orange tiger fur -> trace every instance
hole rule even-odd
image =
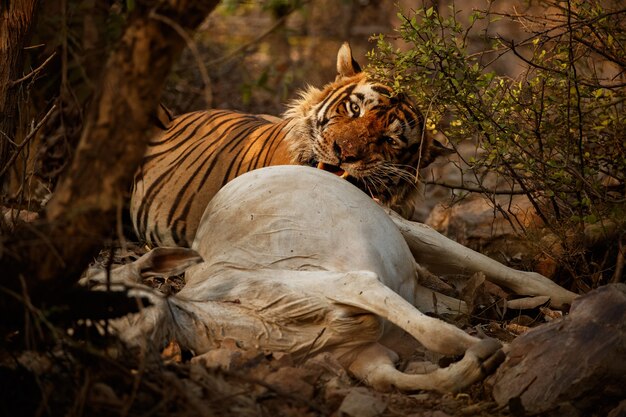
[[[290,106],[283,119],[262,115],[254,115],[225,110],[211,110],[188,113],[169,120],[163,115],[158,119],[167,127],[152,138],[142,165],[136,175],[131,204],[131,217],[139,237],[153,245],[171,245],[188,246],[192,241],[204,209],[211,198],[223,185],[242,173],[265,166],[288,164],[318,165],[341,175],[383,204],[394,209],[406,217],[412,214],[417,191],[416,170],[429,164],[440,152],[423,129],[423,117],[406,96],[396,94],[388,87],[370,80],[354,60],[349,46],[345,43],[339,51],[337,61],[338,77],[321,90],[309,86]]]

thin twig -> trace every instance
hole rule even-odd
[[[618,57],[607,53],[605,49],[607,45],[602,45],[603,48],[597,46],[583,38],[579,36],[573,36],[573,40],[584,45],[594,52],[608,60],[622,67],[622,68],[626,68],[626,60],[622,60]]]
[[[428,180],[426,181],[421,181],[426,185],[433,185],[440,186],[446,188],[483,194],[487,193],[495,195],[524,195],[528,192],[521,190],[491,190],[484,188],[477,187],[473,187],[462,184],[452,184],[444,182],[440,182],[433,180]]]
[[[624,269],[625,259],[625,248],[623,244],[623,238],[618,239],[618,250],[616,260],[615,270],[610,282],[613,283],[618,283],[622,281],[622,277]]]
[[[56,55],[56,51],[55,51],[38,67],[26,75],[16,80],[11,81],[10,83],[10,87],[14,87],[16,85],[21,83],[38,74]]]
[[[539,64],[525,57],[520,53],[516,47],[514,40],[507,41],[501,37],[500,38],[503,42],[508,43],[510,49],[514,54],[517,57],[525,63],[529,65],[534,68],[543,70],[547,72],[555,73],[561,75],[565,74],[564,73],[555,69],[546,67]]]
[[[210,107],[212,101],[211,81],[207,70],[202,60],[196,44],[195,42],[180,25],[171,19],[165,16],[157,14],[153,10],[150,14],[150,18],[160,21],[174,29],[185,42],[193,56],[201,76],[204,86],[204,93],[206,105]]]
[[[33,129],[19,145],[5,166],[0,172],[0,177],[2,177],[9,169],[16,159],[19,154],[22,150],[30,141],[34,137],[37,132],[49,118],[56,109],[56,103],[48,111],[44,116],[37,124]]]
[[[39,48],[47,45],[44,43],[40,43],[42,44],[33,45],[24,47],[23,50],[29,50]]]
[[[120,244],[120,247],[123,253],[126,253],[128,249],[128,243],[124,235],[123,226],[123,217],[124,205],[123,196],[118,194],[118,200],[116,214],[117,219],[116,222],[116,231],[118,240]],[[113,257],[113,253],[111,253],[111,260]]]
[[[208,66],[214,66],[221,63],[226,62],[230,60],[236,56],[244,51],[252,45],[256,44],[272,33],[278,28],[285,22],[287,18],[295,9],[293,9],[280,18],[271,26],[251,41],[240,46],[229,53],[221,57],[212,60],[207,63]]]
[[[309,345],[308,349],[306,353],[301,359],[297,365],[301,365],[306,361],[310,354],[313,348],[322,335],[324,334],[327,328],[325,326],[317,335],[310,345]]]

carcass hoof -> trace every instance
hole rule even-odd
[[[452,364],[448,367],[441,370],[445,372],[445,377],[442,378],[443,382],[441,386],[436,389],[442,392],[459,392],[474,383],[483,379],[490,374],[494,372],[499,365],[505,360],[505,353],[501,350],[502,346],[500,342],[494,339],[482,339],[466,350],[464,357],[458,362]]]
[[[502,345],[498,340],[490,338],[482,340],[467,350],[467,354],[474,355],[480,365],[481,371],[483,377],[493,373],[504,360],[506,356],[502,350]]]

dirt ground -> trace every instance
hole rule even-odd
[[[109,416],[125,415],[130,416],[337,416],[499,416],[509,415],[507,409],[498,408],[490,398],[488,384],[475,384],[466,392],[454,395],[429,392],[403,393],[399,392],[379,393],[351,378],[331,357],[321,355],[296,364],[287,354],[240,351],[235,342],[203,356],[189,358],[187,352],[176,352],[173,357],[162,357],[156,352],[130,352],[118,345],[96,346],[63,338],[54,350],[46,352],[23,351],[17,356],[5,351],[0,357],[1,415],[11,416],[46,415]]]
[[[351,377],[332,357],[322,354],[296,362],[289,354],[277,352],[243,351],[233,339],[207,354],[194,357],[173,343],[164,349],[129,350],[107,332],[97,331],[92,322],[71,318],[66,326],[55,327],[40,318],[33,317],[24,334],[16,334],[5,342],[0,354],[0,415],[13,416],[228,416],[412,416],[435,417],[458,416],[511,416],[508,407],[498,407],[491,397],[489,379],[458,394],[441,394],[433,392],[377,392]],[[481,282],[469,295],[461,295],[475,305],[472,316],[444,317],[473,334],[485,334],[508,343],[520,332],[544,321],[546,310],[504,312],[502,297],[509,297],[502,289]],[[397,368],[410,372],[420,367],[426,361],[444,366],[456,358],[444,358],[425,351],[406,334],[395,333],[390,345],[402,356]],[[154,277],[144,282],[167,293],[175,292],[184,284],[181,277],[166,278]],[[143,249],[131,246],[115,263],[132,261]],[[99,265],[106,266],[108,257],[103,255]]]

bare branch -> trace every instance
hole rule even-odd
[[[7,162],[4,168],[0,169],[0,178],[7,172],[14,162],[22,150],[31,140],[56,109],[56,103],[48,111],[32,130],[24,139],[18,146]]]
[[[526,195],[527,191],[511,189],[509,190],[492,190],[482,187],[474,187],[463,184],[453,184],[445,182],[441,182],[431,180],[422,182],[426,185],[433,185],[451,189],[465,191],[474,193],[494,195]],[[531,192],[535,192],[537,190],[531,190]]]
[[[26,75],[16,80],[12,81],[11,80],[10,86],[13,87],[16,85],[21,83],[35,76],[44,69],[47,65],[56,55],[56,51],[55,51],[39,66],[35,69]]]
[[[286,20],[289,16],[295,9],[293,9],[280,18],[272,25],[267,29],[252,40],[238,47],[229,53],[221,57],[212,60],[207,63],[208,66],[214,66],[230,60],[247,50],[250,46],[258,43],[268,36],[281,26],[283,25]]]
[[[204,87],[204,96],[206,105],[210,107],[212,100],[211,81],[206,67],[202,61],[202,59],[195,42],[194,41],[181,26],[171,19],[165,16],[157,14],[155,11],[151,11],[150,18],[160,21],[168,25],[176,31],[179,36],[184,39],[186,44],[193,56],[200,74]]]

